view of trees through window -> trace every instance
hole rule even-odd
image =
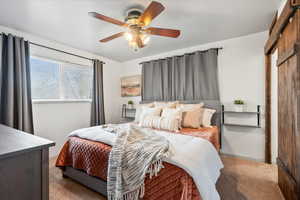
[[[35,99],[59,99],[63,100],[74,99],[91,99],[92,82],[92,78],[93,74],[92,67],[83,66],[75,64],[66,63],[51,61],[49,60],[31,57],[31,76],[32,98]]]

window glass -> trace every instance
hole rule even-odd
[[[91,99],[92,82],[92,78],[93,74],[92,67],[84,66],[60,62],[51,61],[45,59],[35,58],[31,57],[31,61],[32,99],[59,99],[63,100],[80,99]]]
[[[31,58],[31,76],[32,98],[35,99],[59,99],[60,94],[59,89],[59,65],[56,63],[44,60],[37,59],[33,58]]]
[[[62,78],[63,94],[63,98],[66,99],[89,99],[91,98],[92,82],[92,68],[84,66],[80,66],[72,64],[65,64],[62,69]]]

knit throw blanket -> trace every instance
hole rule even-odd
[[[144,180],[147,173],[150,177],[158,175],[156,174],[163,168],[162,161],[163,158],[168,156],[169,147],[169,143],[164,137],[157,135],[154,131],[143,129],[134,125],[129,125],[127,129],[123,129],[117,132],[117,136],[109,157],[108,175],[107,184],[108,200],[137,200],[143,197],[144,193]]]

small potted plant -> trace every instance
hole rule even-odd
[[[243,100],[234,100],[235,110],[237,112],[243,112],[244,110],[244,106],[245,104]]]
[[[134,102],[131,100],[129,100],[128,103],[128,107],[131,109],[135,108],[132,106],[134,106]]]

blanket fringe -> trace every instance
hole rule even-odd
[[[157,176],[158,172],[164,167],[162,163],[162,159],[160,159],[156,161],[150,165],[147,171],[148,175],[149,173],[150,179],[154,176]]]
[[[145,193],[145,186],[143,182],[139,188],[135,190],[122,195],[121,197],[117,197],[111,192],[108,193],[108,200],[138,200],[139,198],[143,198]],[[162,159],[159,159],[150,165],[147,171],[150,177],[150,180],[153,176],[157,176],[160,170],[164,168]]]
[[[139,198],[143,198],[145,189],[145,187],[144,182],[139,188],[134,191],[129,192],[120,197],[116,197],[114,194],[110,193],[108,193],[108,200],[138,200]]]

